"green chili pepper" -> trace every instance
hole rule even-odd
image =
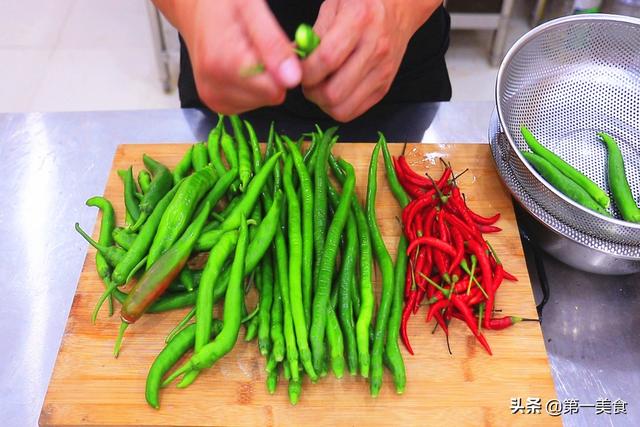
[[[186,290],[190,292],[194,290],[194,276],[193,271],[186,266],[180,271],[179,278],[179,279],[184,286],[185,286]]]
[[[184,233],[158,260],[142,277],[133,287],[123,305],[121,315],[122,319],[128,323],[134,323],[145,311],[164,291],[175,277],[177,277],[185,265],[191,253],[196,240],[209,214],[210,206],[205,206],[204,210],[194,220]]]
[[[78,233],[92,246],[101,254],[104,259],[109,266],[114,267],[124,258],[126,254],[125,250],[117,246],[108,246],[102,245],[94,240],[80,227],[79,223],[75,223],[75,228]]]
[[[185,265],[192,251],[194,245],[209,214],[210,207],[208,204],[170,249],[158,258],[157,262],[146,272],[130,291],[121,308],[121,318],[123,325],[117,339],[114,354],[117,357],[126,325],[136,322],[144,313],[164,292],[169,285],[179,274]]]
[[[273,395],[275,392],[277,387],[278,379],[278,369],[274,369],[270,371],[269,370],[266,381],[266,386],[269,393],[269,394]]]
[[[240,230],[234,258],[231,268],[231,280],[225,296],[223,315],[223,327],[220,333],[215,339],[193,355],[188,361],[175,371],[162,385],[167,385],[177,377],[190,371],[199,370],[210,367],[232,349],[237,340],[241,323],[241,310],[244,293],[243,287],[245,256],[246,256],[248,235],[246,220],[242,215],[240,225]]]
[[[211,131],[208,138],[208,150],[210,159],[213,166],[219,176],[224,176],[226,169],[223,163],[220,153],[220,142],[222,135],[224,127],[224,116],[218,114],[218,122],[216,126]]]
[[[323,139],[319,144],[314,177],[314,191],[313,214],[314,236],[314,251],[316,255],[314,270],[314,283],[318,283],[318,276],[321,258],[320,254],[322,254],[326,235],[327,221],[327,184],[328,180],[327,171],[327,161],[332,145],[332,136],[337,128],[331,128],[323,135]]]
[[[235,139],[238,145],[238,172],[241,184],[239,189],[243,192],[252,176],[251,163],[251,155],[248,143],[243,132],[243,124],[240,118],[236,115],[229,116],[230,117]]]
[[[303,254],[302,245],[303,247],[300,204],[292,181],[293,169],[293,153],[285,162],[283,177],[283,181],[288,203],[288,221],[287,225],[289,236],[289,266],[288,277],[292,315],[300,358],[304,368],[313,382],[318,379],[311,360],[311,352],[308,345],[307,327],[302,286]],[[299,155],[300,163],[302,160],[300,154],[294,144],[290,144],[290,148]],[[311,296],[311,291],[309,282],[308,296],[310,304]]]
[[[235,248],[239,237],[237,231],[231,231],[224,234],[220,240],[213,248],[205,266],[200,283],[196,305],[196,323],[197,327],[195,351],[197,352],[208,343],[214,302],[213,290],[216,284],[227,259],[231,255]]]
[[[262,277],[262,288],[259,297],[259,310],[258,317],[259,321],[258,330],[258,344],[260,352],[263,356],[267,356],[271,350],[270,330],[271,318],[271,313],[273,301],[273,292],[274,283],[272,261],[270,252],[266,253],[262,260],[260,269]]]
[[[324,361],[324,342],[327,318],[327,311],[338,246],[340,241],[340,237],[345,226],[349,215],[349,209],[355,186],[355,171],[351,165],[346,165],[346,177],[340,202],[332,220],[321,253],[321,258],[313,302],[312,320],[310,332],[311,345],[313,356],[314,368],[319,371]],[[321,175],[321,169],[316,169],[316,176]]]
[[[345,246],[342,254],[340,271],[338,281],[339,296],[338,301],[338,312],[340,322],[345,339],[345,345],[347,356],[347,364],[351,375],[356,375],[358,363],[357,347],[355,333],[355,324],[353,316],[352,291],[351,287],[354,275],[356,262],[358,257],[358,241],[357,228],[354,214],[350,211],[347,219]]]
[[[563,174],[572,180],[581,187],[601,206],[606,209],[610,204],[610,200],[606,192],[601,189],[591,180],[551,151],[538,142],[534,136],[524,125],[520,129],[526,143],[533,152],[554,166]]]
[[[198,202],[213,185],[216,181],[217,177],[212,167],[207,167],[186,178],[179,187],[175,196],[166,210],[158,227],[157,232],[147,258],[147,269],[149,269],[153,264],[177,239],[187,226],[197,205]]]
[[[388,363],[393,374],[396,391],[399,395],[404,392],[406,384],[406,371],[401,352],[398,343],[399,332],[402,319],[404,286],[408,260],[406,253],[408,243],[405,235],[402,232],[396,251],[396,261],[394,275],[394,285],[392,305],[389,319],[385,352]],[[388,148],[386,140],[383,134],[379,133],[380,144],[382,149],[387,180],[394,196],[403,209],[409,204],[410,199],[402,186],[399,182]]]
[[[300,379],[292,379],[288,383],[288,393],[291,405],[295,405],[298,403],[299,399],[302,389],[302,385]]]
[[[204,142],[200,143],[193,144],[192,161],[193,170],[197,172],[203,169],[208,165],[209,161],[208,155],[207,146]]]
[[[135,267],[146,255],[148,250],[151,245],[162,218],[167,208],[170,204],[180,186],[176,186],[166,194],[158,204],[151,215],[144,224],[141,229],[131,247],[127,252],[123,260],[117,264],[112,274],[112,281],[120,285],[125,284],[128,276]]]
[[[257,336],[259,320],[257,316],[253,316],[246,324],[246,332],[244,340],[247,342],[253,341],[256,337]]]
[[[230,186],[237,177],[237,169],[231,169],[225,172],[217,181],[213,187],[202,200],[196,210],[196,214],[201,210],[205,203],[208,203],[215,207],[218,203],[227,192]]]
[[[368,378],[370,367],[369,334],[374,307],[374,298],[372,276],[373,278],[373,267],[371,243],[371,238],[367,219],[363,210],[355,194],[352,198],[352,208],[355,215],[358,234],[360,253],[360,282],[361,304],[360,311],[356,323],[356,336],[358,351],[360,370],[363,377]],[[330,155],[329,162],[336,176],[340,182],[344,182],[346,178],[343,168],[349,164],[341,158],[339,162]]]
[[[281,153],[277,153],[263,165],[259,173],[256,174],[247,187],[244,195],[239,202],[221,225],[219,229],[210,231],[201,236],[196,246],[197,250],[210,250],[224,232],[235,229],[239,226],[239,222],[242,215],[246,216],[250,214],[262,192],[264,186],[275,167]]]
[[[191,168],[192,162],[193,144],[187,150],[179,162],[174,169],[173,174],[173,182],[175,186],[186,176],[187,176]]]
[[[149,370],[146,382],[145,396],[149,405],[157,409],[159,408],[159,394],[162,377],[170,370],[193,345],[195,341],[195,323],[181,330],[164,348],[155,359]],[[211,329],[212,333],[212,338],[219,334],[223,325],[221,321],[217,320],[213,320]]]
[[[543,158],[536,154],[527,152],[521,152],[527,161],[553,186],[568,197],[585,207],[607,216],[611,215],[599,205],[582,187],[566,176],[552,164]]]
[[[275,240],[276,256],[275,256],[278,272],[278,281],[282,298],[284,325],[284,335],[286,350],[287,361],[291,369],[291,375],[294,380],[299,378],[298,364],[299,356],[294,327],[290,297],[290,293],[287,263],[288,257],[284,235],[280,227],[276,232]]]
[[[300,181],[300,189],[302,208],[302,278],[302,292],[305,324],[309,327],[311,316],[312,290],[313,278],[313,238],[314,234],[313,217],[313,185],[301,154],[296,146],[288,139],[287,144]]]
[[[253,170],[255,174],[260,170],[262,162],[262,155],[258,139],[254,129],[252,125],[246,120],[243,122],[249,136],[249,143],[251,148],[253,163]]]
[[[272,354],[277,362],[280,362],[284,360],[285,352],[285,342],[283,328],[283,319],[284,317],[282,303],[282,293],[280,287],[279,275],[276,260],[274,255],[273,260],[274,283],[273,296],[271,315],[270,336],[272,341]],[[275,252],[275,244],[274,246],[274,254]]]
[[[118,174],[123,181],[124,185],[124,197],[126,210],[130,217],[133,222],[137,221],[140,215],[140,210],[138,205],[138,201],[136,195],[137,190],[135,181],[133,175],[133,168],[130,166],[128,170],[119,170]]]
[[[640,223],[640,210],[636,204],[626,176],[624,161],[622,154],[615,140],[608,134],[601,132],[598,135],[607,146],[608,154],[608,178],[610,188],[617,206],[624,220],[631,222]]]
[[[144,164],[151,173],[153,177],[148,190],[141,201],[139,207],[140,211],[138,220],[129,229],[135,232],[148,218],[164,195],[172,188],[173,180],[172,174],[167,167],[156,161],[144,153],[143,158]]]
[[[233,138],[229,135],[226,132],[223,127],[220,143],[221,146],[228,164],[229,164],[230,168],[239,170],[239,161],[238,152],[234,144]],[[232,186],[232,191],[237,191],[237,187],[241,184],[239,180]]]
[[[304,58],[311,54],[317,47],[320,43],[320,39],[311,26],[303,23],[299,25],[296,31],[295,35],[296,51],[301,58]]]
[[[112,232],[112,237],[116,244],[128,251],[132,246],[134,242],[138,235],[137,233],[133,233],[122,227],[115,227]]]
[[[342,378],[344,373],[344,340],[340,325],[335,312],[335,308],[337,304],[337,292],[332,292],[331,300],[327,307],[327,315],[326,332],[330,355],[331,367],[334,374],[338,379]],[[338,291],[336,287],[334,291]]]
[[[105,198],[100,196],[90,197],[86,202],[87,206],[99,208],[102,213],[101,223],[98,242],[101,245],[108,247],[114,244],[114,240],[112,236],[115,229],[115,213],[111,202]],[[112,268],[107,261],[104,255],[98,250],[95,258],[96,270],[104,283],[106,288],[110,288]],[[113,313],[113,301],[111,297],[109,300],[109,311],[110,317]]]
[[[145,194],[149,191],[149,187],[151,183],[151,176],[149,172],[145,170],[141,170],[138,174],[138,184],[143,195]]]
[[[382,359],[388,324],[389,315],[394,293],[394,267],[377,224],[375,203],[377,188],[377,166],[381,142],[378,142],[373,151],[370,163],[369,170],[367,196],[367,218],[373,244],[374,253],[378,261],[382,275],[382,291],[375,325],[374,340],[371,355],[371,377],[370,388],[372,396],[377,396],[382,385],[383,373],[383,363]]]

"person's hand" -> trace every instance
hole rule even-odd
[[[199,97],[212,110],[225,114],[234,114],[264,106],[280,104],[284,101],[286,90],[299,85],[301,77],[301,66],[290,42],[264,0],[180,0],[173,8],[173,21],[185,40],[193,67],[195,81]],[[265,66],[265,72],[251,73],[261,64]],[[164,0],[156,0],[157,5]]]
[[[346,122],[362,114],[382,99],[388,91],[397,72],[411,37],[442,2],[434,0],[326,0],[322,5],[314,28],[321,39],[320,45],[303,63],[302,85],[305,96],[337,121]]]

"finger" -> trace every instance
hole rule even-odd
[[[281,28],[264,0],[251,0],[244,2],[238,7],[239,17],[243,23],[244,30],[248,36],[250,42],[256,49],[258,55],[268,72],[274,76],[275,80],[285,87],[290,88],[297,86],[300,82],[302,72],[299,60],[293,50],[291,42]]]
[[[283,102],[285,94],[285,89],[275,81],[269,73],[262,73],[247,77],[242,77],[242,71],[252,68],[258,63],[257,54],[241,37],[237,37],[235,43],[241,47],[222,60],[216,57],[208,61],[212,61],[211,66],[204,72],[198,74],[202,77],[196,80],[199,96],[209,107],[219,112],[227,112],[231,110],[245,110],[268,105],[276,105]]]
[[[335,106],[339,105],[352,95],[354,88],[358,87],[378,62],[373,60],[376,47],[375,41],[369,42],[364,40],[336,73],[328,77],[328,79],[309,91],[309,98],[325,106]]]
[[[313,26],[315,32],[322,38],[327,32],[332,23],[335,19],[336,12],[338,3],[338,0],[326,0],[321,4],[318,15],[316,21]]]
[[[364,2],[353,1],[336,11],[334,20],[327,31],[321,38],[320,44],[308,58],[302,63],[303,71],[302,84],[306,86],[315,86],[338,69],[342,65],[355,49],[363,32],[365,26],[369,24],[370,15]]]
[[[361,114],[373,105],[382,99],[389,89],[390,85],[386,80],[381,79],[382,72],[378,69],[374,68],[362,81],[362,83],[356,87],[352,94],[342,103],[337,105],[318,104],[321,109],[338,121],[344,122],[349,121]]]

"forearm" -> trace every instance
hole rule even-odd
[[[386,0],[387,9],[396,15],[396,22],[400,23],[399,28],[407,31],[409,37],[413,35],[431,16],[438,7],[442,4],[442,0]]]
[[[157,8],[174,27],[180,31],[182,30],[182,24],[186,9],[189,9],[194,2],[190,0],[151,0],[152,2]]]

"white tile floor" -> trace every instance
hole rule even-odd
[[[174,108],[179,106],[177,91],[165,95],[163,91],[153,53],[151,35],[145,0],[22,0],[0,2],[0,112],[99,110],[112,110]],[[492,100],[496,69],[489,66],[488,57],[491,34],[487,32],[454,31],[447,61],[452,81],[454,100]],[[523,7],[519,7],[511,23],[508,45],[527,30]]]

